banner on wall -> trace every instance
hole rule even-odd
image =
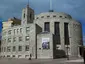
[[[50,47],[50,43],[49,38],[42,38],[42,48],[45,49],[49,49]]]

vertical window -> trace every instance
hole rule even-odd
[[[22,33],[22,28],[20,28],[20,33]]]
[[[13,47],[13,51],[16,51],[16,47],[14,45]]]
[[[7,52],[10,52],[11,51],[11,47],[9,45],[7,48]]]
[[[15,57],[15,55],[12,55],[12,57]]]
[[[50,32],[50,23],[49,22],[45,22],[44,27],[44,31],[46,31]]]
[[[17,29],[17,33],[19,33],[19,29]]]
[[[10,55],[7,55],[7,57],[10,57]]]
[[[68,23],[64,23],[64,40],[65,38],[64,42],[65,40],[65,45],[69,45],[70,44],[69,41],[69,36],[68,27]]]
[[[23,17],[25,18],[25,12]]]
[[[32,18],[32,14],[30,12],[30,21]]]
[[[60,44],[60,31],[59,26],[59,22],[55,22],[54,27],[54,32],[55,36],[56,44]]]
[[[11,42],[11,38],[8,38],[8,42]]]
[[[8,33],[8,34],[12,34],[11,33],[12,30],[9,30]]]
[[[13,37],[13,42],[17,41],[16,40],[16,37]]]
[[[15,28],[14,31],[14,35],[16,31],[16,30]]]
[[[25,51],[29,51],[29,45],[26,45],[25,47]]]
[[[29,36],[28,36],[25,37],[27,42],[29,40]]]
[[[18,49],[20,51],[22,51],[22,46],[19,46]]]
[[[19,41],[22,41],[22,37],[19,37]]]

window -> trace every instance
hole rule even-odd
[[[44,18],[44,16],[41,16],[41,18]]]
[[[10,52],[11,51],[11,47],[9,45],[7,48],[7,52]]]
[[[48,19],[50,16],[47,16]]]
[[[8,42],[11,42],[11,38],[8,38]]]
[[[56,17],[56,15],[53,15],[53,17]]]
[[[10,57],[10,55],[7,55],[7,57]]]
[[[29,39],[29,36],[26,36],[26,41],[30,40]]]
[[[40,19],[38,17],[35,19]]]
[[[45,22],[44,27],[44,31],[46,31],[50,32],[50,23],[49,22]]]
[[[16,40],[16,37],[13,37],[13,42],[17,41]]]
[[[12,57],[15,57],[15,55],[12,55]]]
[[[69,45],[70,44],[69,41],[69,36],[68,27],[68,23],[64,23],[64,37],[65,45]]]
[[[66,16],[65,18],[67,18]]]
[[[59,22],[55,22],[54,27],[54,32],[55,36],[54,36],[56,43],[56,44],[60,44],[60,31],[59,26]]]
[[[19,41],[22,41],[22,37],[19,37]]]
[[[59,17],[62,18],[62,16]]]
[[[13,51],[16,51],[16,47],[14,45],[13,47]]]
[[[17,33],[19,33],[19,29],[17,29]]]
[[[14,31],[14,35],[16,31],[16,30],[15,28]]]
[[[26,33],[29,32],[30,29],[28,28],[30,27],[26,27]]]
[[[9,30],[8,33],[8,34],[12,34],[11,33],[12,30]]]
[[[22,33],[22,28],[20,28],[20,33]]]
[[[32,18],[32,14],[30,12],[30,21]]]
[[[29,51],[29,45],[26,45],[25,47],[25,51]]]
[[[24,19],[25,17],[25,12],[23,17]]]
[[[22,51],[22,46],[19,46],[18,49],[20,51]]]

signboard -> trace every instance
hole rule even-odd
[[[49,38],[42,38],[42,48],[45,49],[49,49],[50,47],[50,45]]]

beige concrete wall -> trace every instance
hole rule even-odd
[[[50,33],[46,33],[48,34],[39,34],[37,37],[37,55],[38,59],[45,58],[53,58],[53,35]],[[44,38],[49,38],[49,44],[50,48],[48,49],[43,49],[42,46],[42,39]]]

